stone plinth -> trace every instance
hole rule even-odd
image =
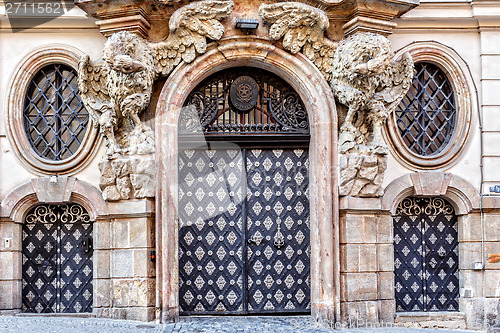
[[[108,203],[108,208],[110,213],[109,220],[99,220],[94,223],[94,260],[96,268],[94,276],[95,304],[94,312],[99,316],[120,319],[150,321],[155,319],[155,301],[156,297],[155,282],[155,262],[151,260],[151,251],[155,249],[154,218],[154,202],[146,198],[139,200],[131,200]]]

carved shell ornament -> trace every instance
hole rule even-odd
[[[174,12],[169,21],[170,35],[162,42],[152,43],[134,34],[123,31],[111,35],[105,43],[102,60],[91,61],[88,55],[80,60],[78,81],[81,97],[95,124],[106,138],[108,149],[100,165],[101,177],[100,185],[106,200],[116,200],[154,196],[154,167],[149,171],[144,171],[137,159],[141,158],[154,165],[155,140],[153,130],[141,121],[140,114],[149,106],[154,82],[160,75],[167,76],[182,62],[191,63],[197,55],[205,53],[207,48],[207,39],[219,40],[224,32],[224,27],[219,21],[226,17],[232,12],[234,5],[233,1],[215,1],[209,0],[190,3]],[[130,159],[134,155],[140,156]]]
[[[338,42],[330,41],[325,35],[325,31],[329,26],[328,16],[322,11],[306,4],[294,2],[283,2],[271,4],[262,4],[258,12],[264,21],[271,24],[269,35],[272,40],[282,40],[283,48],[294,54],[301,51],[318,69],[329,83],[337,101],[338,117],[342,122],[339,138],[339,147],[341,168],[340,195],[367,196],[381,196],[381,185],[386,165],[385,159],[388,149],[382,139],[382,128],[389,114],[395,109],[410,87],[413,79],[414,71],[413,61],[407,52],[398,60],[393,60],[394,54],[389,39],[374,33],[358,32]]]

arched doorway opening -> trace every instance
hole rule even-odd
[[[92,230],[93,226],[90,216],[83,206],[75,203],[58,205],[46,204],[38,205],[29,210],[25,218],[22,230],[22,312],[41,313],[73,313],[92,312],[93,302]]]
[[[408,197],[400,202],[393,217],[394,227],[394,261],[396,312],[422,312],[459,311],[459,280],[458,223],[454,207],[446,200],[439,197]]]
[[[292,87],[276,75],[261,69],[248,67],[235,67],[218,72],[207,78],[192,90],[185,102],[179,118],[179,276],[180,280],[179,301],[181,314],[242,314],[310,312],[310,235],[309,192],[309,123],[304,104]]]

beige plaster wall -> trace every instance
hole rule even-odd
[[[23,59],[28,54],[39,48],[55,43],[73,46],[85,53],[90,54],[92,58],[101,58],[105,39],[93,25],[93,20],[87,19],[91,28],[72,30],[72,26],[66,21],[60,25],[60,30],[51,29],[47,32],[43,29],[35,29],[24,32],[12,33],[10,29],[0,28],[0,201],[16,187],[32,178],[39,176],[28,169],[16,156],[7,135],[6,123],[7,119],[7,103],[12,77]],[[97,164],[104,151],[104,145],[100,144],[99,151],[83,170],[78,172],[77,177],[97,187],[99,178],[99,173]]]

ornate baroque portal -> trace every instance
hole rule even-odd
[[[179,121],[179,245],[180,303],[182,313],[216,313],[229,314],[283,312],[310,312],[310,276],[309,165],[308,152],[309,124],[304,105],[297,93],[284,81],[271,73],[255,68],[233,68],[215,74],[205,80],[190,93]],[[200,131],[205,133],[198,138],[225,140],[225,143],[203,142],[192,142],[193,136]],[[296,148],[289,141],[284,147],[280,140],[286,140],[288,136],[295,136]],[[224,147],[229,141],[239,142],[228,148]]]

